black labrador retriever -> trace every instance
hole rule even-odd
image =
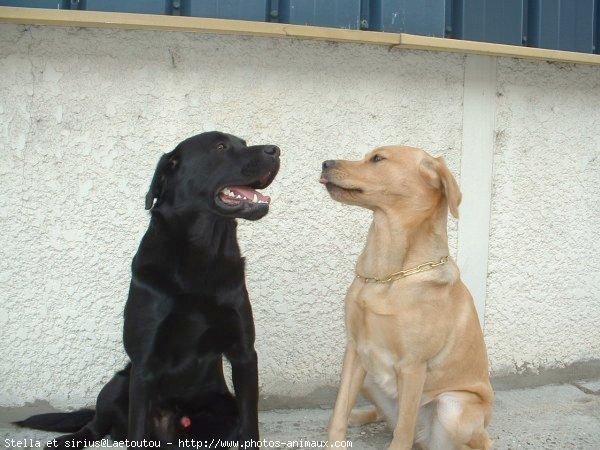
[[[146,198],[146,209],[151,209],[150,225],[132,262],[132,278],[124,315],[124,345],[131,362],[105,385],[97,398],[96,409],[36,415],[17,424],[24,427],[72,433],[56,439],[54,448],[81,448],[109,434],[114,440],[143,442],[153,440],[166,447],[180,448],[193,439],[209,448],[228,448],[234,445],[223,441],[239,441],[240,448],[255,448],[259,437],[257,408],[258,394],[257,356],[254,348],[255,332],[251,308],[245,283],[244,264],[237,241],[236,218],[258,220],[268,213],[270,198],[256,191],[268,186],[278,173],[280,149],[273,145],[247,146],[245,140],[219,132],[208,132],[189,138],[161,157]],[[235,398],[226,386],[223,370],[223,355],[231,362]]]

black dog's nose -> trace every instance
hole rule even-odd
[[[336,162],[335,160],[327,160],[322,163],[322,169],[325,170],[331,168],[332,168],[335,166]]]
[[[280,154],[280,148],[274,145],[268,145],[270,146],[265,146],[264,151],[267,155],[274,156],[279,156]]]

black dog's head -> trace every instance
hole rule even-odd
[[[274,145],[263,145],[247,146],[245,141],[235,136],[219,132],[208,132],[194,136],[183,141],[171,152],[163,155],[159,161],[146,200],[146,209],[157,208],[171,209],[175,213],[210,212],[224,217],[258,220],[268,213],[270,198],[257,191],[268,186],[274,179],[279,169],[279,148]]]

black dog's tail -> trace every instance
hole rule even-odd
[[[50,413],[35,415],[28,418],[22,421],[14,422],[15,426],[47,431],[68,432],[76,432],[91,421],[94,417],[95,411],[91,409],[83,409],[72,412],[66,413]]]

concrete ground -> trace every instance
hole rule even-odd
[[[600,379],[592,380],[522,389],[497,390],[494,416],[489,429],[496,450],[535,449],[563,449],[600,450]],[[277,410],[260,412],[261,438],[266,440],[265,448],[309,448],[308,444],[286,444],[291,441],[319,441],[325,439],[325,427],[331,412],[328,408]],[[1,410],[0,421],[0,447],[26,449],[38,448],[55,434],[19,429],[9,425],[10,421],[21,419],[31,413],[31,409]],[[391,439],[391,432],[384,423],[378,423],[350,429],[348,438],[352,443],[352,448],[360,450],[385,450]],[[286,443],[277,447],[273,441],[278,441]],[[107,449],[116,447],[104,446],[95,448]]]

